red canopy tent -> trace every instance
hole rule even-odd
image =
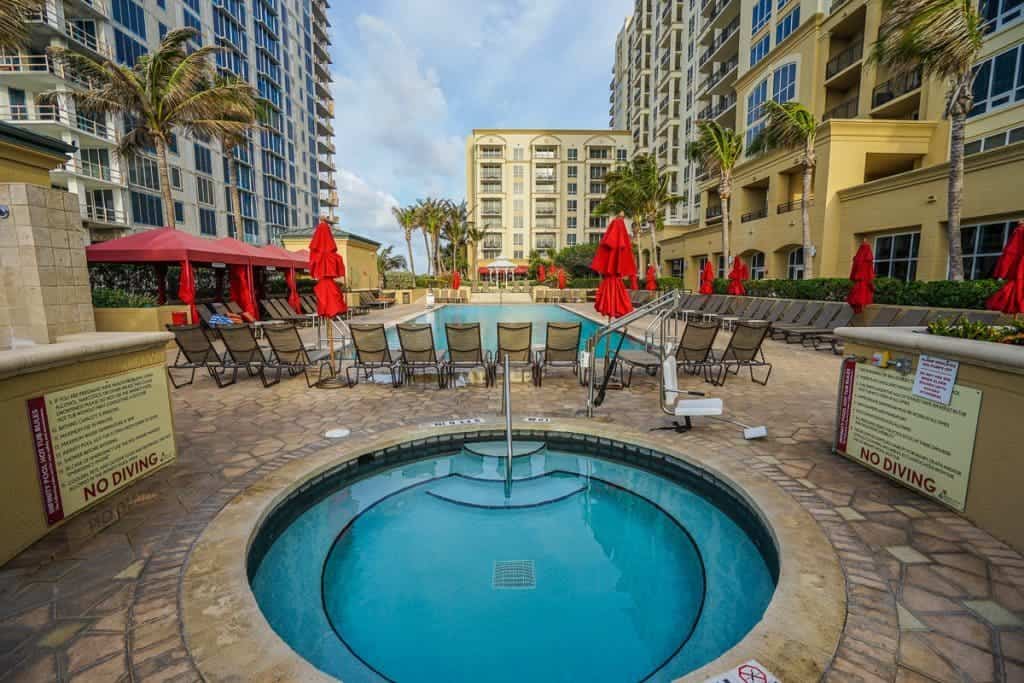
[[[873,254],[870,245],[865,241],[860,246],[853,259],[851,269],[850,278],[852,286],[846,300],[856,313],[860,313],[865,307],[873,303],[875,270],[873,260]]]
[[[727,294],[743,296],[746,293],[743,281],[749,278],[749,268],[738,256],[734,257],[733,267],[728,275],[729,283],[727,290]]]
[[[1006,281],[1002,288],[990,297],[986,302],[986,307],[991,310],[995,310],[1014,315],[1024,312],[1024,220],[1018,224],[1003,250],[1002,254],[997,262],[993,276]]]
[[[616,217],[610,223],[598,245],[597,251],[590,267],[603,277],[595,298],[595,308],[598,312],[613,318],[622,316],[632,311],[633,307],[623,282],[624,277],[636,278],[636,265],[633,255],[631,242],[624,221],[621,217]]]
[[[183,231],[170,228],[158,228],[137,233],[120,238],[86,246],[87,263],[117,263],[152,264],[156,267],[159,280],[166,272],[166,265],[175,263],[181,266],[181,281],[179,285],[179,297],[189,305],[193,324],[197,321],[194,296],[196,291],[193,265],[198,264],[221,264],[243,266],[248,263],[247,257],[212,240],[201,238]],[[158,283],[158,293],[163,291],[165,286]]]

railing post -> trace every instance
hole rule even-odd
[[[506,461],[505,486],[505,498],[509,499],[511,494],[512,476],[513,454],[512,428],[510,394],[510,365],[509,356],[506,352],[503,362],[504,367],[503,380],[503,390],[505,414],[507,456]]]

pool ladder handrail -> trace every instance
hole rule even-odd
[[[513,453],[512,427],[510,387],[510,361],[509,354],[506,353],[503,360],[503,397],[505,418],[506,438],[506,448],[507,454],[506,461],[505,484],[505,498],[509,499],[511,494]]]
[[[593,417],[595,405],[596,350],[601,340],[620,330],[624,336],[629,325],[645,316],[665,311],[671,313],[678,309],[681,301],[682,290],[671,290],[658,298],[603,326],[586,341],[586,352],[588,360],[588,389],[586,411],[588,417]],[[612,354],[609,342],[605,349],[605,376],[602,385],[606,387],[618,355],[618,349],[609,363],[609,358]]]

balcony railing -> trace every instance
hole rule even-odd
[[[705,64],[715,52],[739,30],[740,25],[739,16],[737,17],[727,25],[726,25],[708,47],[701,55],[699,62],[701,67]]]
[[[706,221],[710,223],[720,221],[722,217],[722,206],[712,206],[707,208],[705,214]]]
[[[503,150],[499,149],[485,149],[480,150],[480,158],[489,159],[503,159]]]
[[[826,78],[831,78],[861,59],[863,52],[863,41],[859,40],[841,51],[834,57],[827,62],[826,71]]]
[[[105,164],[99,164],[91,161],[74,158],[63,164],[63,169],[67,172],[85,176],[106,182],[120,184],[124,183],[122,177],[119,171]]]
[[[716,70],[712,72],[704,83],[703,92],[709,91],[715,87],[727,76],[738,67],[738,55],[732,59],[724,63]]]
[[[735,106],[736,102],[736,97],[734,93],[720,99],[716,105],[709,106],[702,110],[698,115],[698,120],[711,120],[715,119],[724,113],[729,109]]]
[[[752,221],[767,217],[768,213],[768,206],[766,205],[752,211],[749,211],[741,215],[741,223],[751,222]]]
[[[535,182],[540,183],[553,183],[557,181],[557,176],[553,174],[535,174]]]
[[[802,208],[802,199],[798,198],[799,199],[792,200],[788,202],[782,203],[777,206],[777,214],[784,214]],[[808,206],[814,206],[814,199],[813,195],[808,197]]]
[[[850,0],[832,0],[829,12],[832,13],[836,12],[839,9],[846,4]]]
[[[876,108],[891,101],[920,88],[922,83],[922,74],[920,66],[914,70],[902,73],[875,87],[872,96],[872,107]]]
[[[57,60],[47,55],[31,54],[0,54],[0,74],[9,73],[50,73],[56,77],[86,88],[93,88],[93,82],[77,73]]]
[[[37,122],[58,123],[113,143],[115,137],[113,129],[104,124],[92,120],[80,114],[74,115],[56,105],[26,104],[22,105],[10,105],[0,106],[0,120],[23,122]]]
[[[838,119],[849,119],[856,118],[858,113],[859,97],[859,92],[823,114],[823,120]]]
[[[502,193],[502,185],[499,181],[499,183],[482,183],[480,192],[484,193]]]
[[[550,207],[536,206],[536,216],[554,216],[556,212],[556,207]]]
[[[48,4],[25,13],[25,21],[31,23],[38,23],[45,24],[64,35],[74,42],[92,51],[107,57],[112,57],[112,53],[103,38],[87,31],[80,26],[70,22],[59,16],[54,6]]]
[[[496,217],[500,217],[502,214],[500,207],[486,207],[486,206],[482,208],[481,213],[482,216]]]
[[[127,225],[126,217],[123,211],[119,211],[112,208],[89,205],[84,206],[84,218],[89,221],[101,223],[121,225]]]
[[[533,159],[556,159],[556,152],[553,150],[535,150],[533,154]]]

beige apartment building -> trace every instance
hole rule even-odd
[[[598,241],[607,223],[607,218],[592,213],[606,194],[605,176],[618,163],[626,161],[633,150],[628,132],[612,130],[522,130],[474,129],[466,144],[466,198],[475,224],[485,230],[485,237],[478,247],[478,265],[483,272],[494,261],[507,260],[524,267],[532,250],[547,254],[567,246]]]
[[[696,119],[713,119],[740,132],[749,143],[765,125],[765,100],[803,102],[823,123],[816,145],[818,162],[810,200],[814,276],[846,277],[854,249],[865,239],[874,247],[878,274],[907,279],[945,279],[948,269],[945,224],[950,125],[944,117],[946,87],[915,72],[894,73],[866,59],[877,37],[883,9],[883,0],[711,0],[699,3],[637,0],[654,17],[683,15],[681,34],[697,55],[696,84],[688,91],[697,97]],[[1019,190],[1024,162],[1024,9],[1013,0],[987,0],[984,7],[989,32],[977,70],[974,109],[969,119],[962,238],[968,278],[987,277],[1016,220],[1024,217],[1024,197]],[[735,170],[731,207],[731,252],[747,261],[755,278],[802,278],[806,272],[801,245],[801,169],[792,149],[763,153],[747,153]],[[697,171],[689,197],[690,220],[666,226],[658,255],[642,253],[641,261],[657,258],[665,271],[696,285],[698,271],[709,258],[725,273],[721,250],[722,206],[715,179]],[[631,92],[635,121],[642,121],[645,90]],[[682,150],[696,125],[683,118]],[[631,132],[642,137],[646,129],[633,123]],[[638,25],[636,14],[625,28]]]

